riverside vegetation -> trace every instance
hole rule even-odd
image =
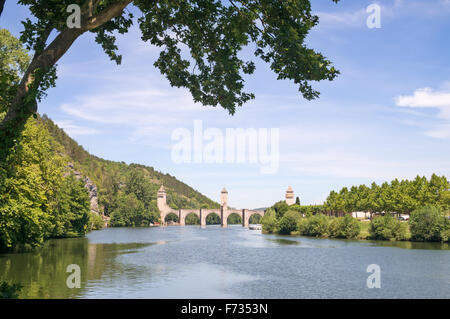
[[[218,208],[219,204],[211,200],[168,174],[163,174],[148,166],[108,161],[89,154],[50,119],[46,115],[40,116],[37,114],[26,121],[24,128],[4,161],[0,161],[0,252],[27,250],[41,246],[47,238],[81,237],[91,230],[101,228],[105,223],[101,215],[106,216],[112,226],[146,226],[159,219],[159,212],[156,205],[156,193],[161,184],[166,186],[168,204],[173,208]],[[4,118],[21,76],[29,64],[29,56],[19,40],[4,29],[0,29],[0,120]],[[87,176],[98,187],[99,214],[91,212],[89,195],[81,176]]]
[[[264,233],[271,233],[336,238],[351,238],[385,240],[400,240],[423,241],[448,242],[450,235],[450,222],[449,218],[450,204],[450,184],[446,177],[433,174],[429,180],[425,177],[418,176],[412,181],[407,180],[386,182],[379,186],[375,183],[368,187],[364,185],[354,186],[349,189],[345,187],[339,192],[332,191],[323,205],[301,206],[298,197],[295,205],[289,206],[283,201],[278,202],[268,209],[261,221]],[[350,214],[358,211],[370,212],[370,222],[354,219]],[[410,214],[409,222],[402,222],[393,215]]]
[[[316,214],[303,214],[295,207],[290,207],[286,205],[285,211],[279,211],[282,206],[279,202],[267,210],[265,216],[261,219],[263,233],[276,234],[312,236],[326,238],[361,239],[384,240],[400,240],[443,242],[449,242],[450,238],[450,221],[443,210],[439,207],[435,206],[427,206],[414,210],[411,214],[409,222],[405,222],[393,217],[391,213],[386,213],[378,215],[369,221],[361,221],[353,217],[350,214],[340,217],[325,215],[322,211]]]

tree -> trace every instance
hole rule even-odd
[[[51,237],[76,237],[85,235],[90,229],[90,223],[91,219],[90,214],[90,201],[88,192],[81,180],[77,180],[73,175],[69,175],[63,180],[56,196],[56,203],[50,219],[52,226]]]
[[[196,225],[200,224],[200,220],[198,216],[197,215],[193,213],[189,213],[185,218],[185,224],[188,225]]]
[[[412,212],[410,220],[411,239],[414,241],[448,241],[448,231],[450,228],[450,222],[445,216],[443,212],[439,207],[433,206],[425,206],[427,207],[420,208]]]
[[[23,286],[20,284],[9,284],[6,282],[1,282],[0,285],[0,299],[18,299],[19,297],[20,291],[22,290]]]
[[[127,176],[125,191],[128,194],[134,194],[138,200],[142,202],[147,209],[153,199],[156,199],[156,188],[150,182],[148,177],[144,173],[144,169],[137,167],[133,167],[130,171]]]
[[[297,195],[295,203],[296,205],[300,205],[300,200],[298,196]]]
[[[29,61],[29,57],[27,51],[23,49],[23,46],[20,40],[11,35],[9,31],[5,29],[0,29],[0,113],[6,112],[15,94],[15,92],[19,83],[21,74],[26,71]]]
[[[159,213],[156,206],[154,202],[147,209],[144,205],[133,193],[129,194],[121,194],[117,199],[117,208],[111,213],[110,220],[111,226],[116,227],[134,227],[149,226],[149,224],[159,220]]]
[[[240,216],[241,215],[235,214],[237,213],[233,213],[229,215],[227,220],[227,224],[242,224],[242,220]],[[254,216],[261,216],[259,215],[252,215],[249,219],[249,224],[253,224]]]
[[[276,217],[278,220],[282,218],[285,213],[289,210],[289,205],[284,201],[279,201],[272,206],[272,209],[275,211]]]
[[[144,40],[162,49],[158,59],[154,64],[173,86],[188,88],[195,102],[213,106],[220,105],[233,115],[237,107],[254,98],[254,94],[244,91],[244,76],[254,73],[255,63],[251,60],[245,61],[238,57],[244,46],[255,47],[254,55],[270,65],[279,80],[290,79],[297,85],[304,98],[310,100],[318,97],[319,93],[311,87],[310,81],[333,80],[339,73],[323,55],[307,47],[304,42],[308,33],[319,21],[318,17],[312,14],[310,0],[290,1],[269,0],[259,1],[233,0],[229,1],[211,0],[156,1],[134,0],[20,0],[19,4],[26,5],[34,18],[23,21],[24,29],[20,40],[35,54],[17,86],[5,117],[0,124],[0,160],[4,160],[27,119],[37,111],[37,104],[44,96],[47,89],[55,84],[57,62],[80,36],[87,32],[96,34],[96,39],[110,59],[120,65],[121,60],[114,33],[126,33],[134,22],[132,13],[123,11],[132,2],[142,16],[137,19]],[[74,2],[81,6],[81,28],[68,28],[66,21],[68,15],[61,14]],[[182,55],[182,48],[191,55],[189,60]]]
[[[45,239],[51,236],[53,208],[61,182],[65,163],[64,158],[60,155],[61,149],[49,135],[44,127],[31,118],[27,122],[19,143],[8,156],[4,162],[0,162],[0,250],[20,249],[27,247],[36,247],[42,244]]]
[[[326,237],[329,233],[329,222],[330,218],[322,214],[316,214],[308,219],[305,231],[305,235],[313,236],[318,237]]]
[[[215,213],[210,213],[206,218],[206,224],[209,225],[216,225],[221,224],[221,221],[220,216]]]
[[[333,218],[329,224],[329,233],[330,237],[339,238],[349,238],[347,239],[357,238],[359,234],[361,229],[361,225],[359,221],[355,218],[348,214],[343,217]]]
[[[390,213],[387,213],[383,216],[379,216],[372,219],[370,224],[369,231],[371,239],[380,240],[405,240],[407,237],[407,224],[401,222],[393,217]]]
[[[263,232],[269,233],[273,233],[277,232],[278,228],[278,226],[275,209],[270,208],[268,209],[267,209],[264,215],[261,220],[262,228]]]
[[[298,211],[291,211],[287,211],[279,221],[278,228],[278,233],[283,234],[289,234],[292,232],[297,230],[297,225],[301,217]]]

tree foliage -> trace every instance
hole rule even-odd
[[[117,199],[117,208],[111,213],[110,220],[111,226],[116,227],[134,227],[149,226],[149,224],[159,221],[159,212],[157,208],[155,203],[150,204],[150,205],[147,209],[143,202],[139,200],[135,194],[131,193],[129,194],[121,194]]]
[[[14,96],[22,74],[25,72],[29,62],[29,57],[20,40],[11,35],[9,31],[5,29],[0,29],[0,113],[6,112]]]
[[[57,193],[52,216],[50,221],[52,225],[51,237],[76,237],[85,235],[90,229],[90,203],[89,196],[82,180],[77,180],[73,175],[68,175],[62,182]]]
[[[289,210],[284,214],[278,222],[278,233],[281,234],[292,234],[290,233],[297,230],[297,224],[299,220],[301,217],[299,213],[295,211]]]
[[[161,185],[165,186],[167,194],[167,201],[170,207],[174,209],[189,208],[195,209],[202,208],[219,208],[219,204],[211,200],[188,185],[178,180],[169,174],[165,174],[156,170],[152,167],[136,164],[132,164],[128,165],[122,162],[116,162],[105,160],[89,154],[86,150],[70,137],[50,119],[45,114],[38,118],[57,142],[63,146],[64,150],[63,152],[68,155],[75,166],[77,170],[81,171],[84,175],[89,176],[97,186],[99,190],[99,205],[104,208],[105,215],[109,216],[115,208],[116,199],[120,194],[124,192],[128,194],[134,193],[146,206],[152,201],[156,200],[157,192]]]
[[[276,233],[278,230],[278,224],[275,210],[271,208],[268,208],[265,213],[261,220],[262,228],[263,232],[268,233]]]
[[[9,105],[7,115],[0,124],[0,154],[3,160],[28,117],[37,112],[37,102],[44,96],[47,89],[55,84],[57,62],[80,36],[87,32],[94,33],[96,41],[112,61],[120,64],[122,59],[116,44],[116,33],[125,34],[137,22],[141,31],[143,40],[161,49],[159,57],[154,64],[173,86],[188,88],[195,102],[213,106],[220,105],[234,115],[237,107],[254,98],[254,94],[244,90],[244,76],[254,74],[255,64],[252,58],[243,59],[241,52],[246,48],[251,49],[254,56],[269,64],[279,80],[289,79],[295,83],[303,97],[309,100],[316,98],[320,95],[311,85],[312,81],[333,80],[339,73],[323,55],[306,46],[305,39],[309,32],[319,21],[318,17],[312,14],[310,0],[289,1],[267,0],[250,1],[236,0],[229,1],[211,0],[156,1],[134,0],[21,0],[17,3],[27,7],[31,16],[22,21],[24,28],[20,40],[35,54],[15,90],[15,94]],[[66,11],[69,4],[81,5],[81,28],[67,28],[66,21],[68,15]],[[136,21],[131,12],[123,10],[132,2],[140,16]]]
[[[354,186],[349,189],[345,187],[338,192],[332,191],[328,197],[325,206],[325,210],[332,213],[348,213],[360,211],[375,213],[389,212],[387,213],[409,214],[416,209],[428,205],[435,205],[446,211],[450,210],[450,184],[446,177],[433,174],[429,180],[425,177],[417,176],[413,181],[405,180],[400,181],[396,179],[390,182],[386,182],[379,185],[373,182],[370,188],[364,185]]]
[[[358,237],[360,233],[361,229],[361,223],[355,218],[347,214],[343,217],[339,217],[331,219],[328,232],[330,237],[335,238],[340,238],[353,239]]]
[[[0,299],[18,299],[19,297],[20,291],[22,290],[23,286],[20,284],[10,284],[6,282],[1,282],[0,285]]]
[[[0,250],[17,249],[40,246],[46,238],[82,235],[86,232],[90,207],[87,192],[83,185],[69,177],[63,178],[67,160],[62,154],[62,148],[50,135],[43,125],[31,118],[27,123],[19,141],[14,149],[0,166]]]
[[[393,217],[390,213],[387,213],[383,216],[378,216],[373,219],[370,224],[369,230],[370,238],[377,240],[403,240],[407,239],[407,223],[403,223]]]
[[[448,236],[450,228],[450,221],[446,217],[444,213],[441,208],[434,206],[427,206],[422,208],[416,209],[411,215],[410,221],[411,239],[414,241],[429,241],[444,242],[449,240]]]

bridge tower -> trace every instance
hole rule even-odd
[[[294,192],[291,186],[289,186],[286,192],[285,199],[286,202],[289,206],[294,204],[295,202],[294,196]]]
[[[157,204],[158,208],[161,212],[164,211],[165,211],[167,205],[166,202],[166,193],[165,189],[163,185],[161,185],[161,186],[157,193]]]
[[[225,187],[224,187],[221,192],[220,197],[220,204],[224,211],[228,209],[228,193]]]

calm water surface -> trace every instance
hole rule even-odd
[[[0,281],[19,282],[23,285],[22,298],[450,298],[450,249],[448,245],[415,243],[396,243],[336,240],[266,235],[237,226],[224,227],[210,226],[202,229],[194,226],[174,227],[161,228],[112,228],[90,233],[86,238],[51,240],[41,249],[31,253],[0,255]],[[68,289],[66,283],[67,276],[66,267],[71,264],[78,264],[81,268],[82,285],[79,289]],[[368,289],[365,282],[370,274],[366,271],[368,264],[378,264],[381,268],[381,289]]]

